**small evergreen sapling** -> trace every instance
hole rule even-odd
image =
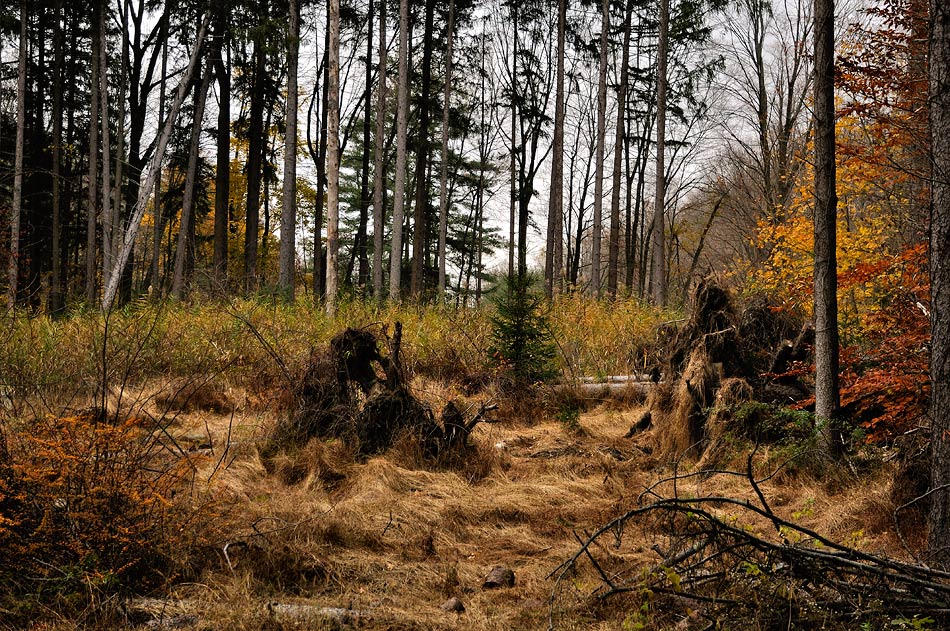
[[[495,313],[491,316],[492,332],[491,337],[492,343],[488,350],[491,361],[519,381],[531,383],[547,380],[556,375],[555,355],[556,349],[551,333],[543,295],[531,287],[531,278],[510,279],[510,291],[500,293],[495,302]]]

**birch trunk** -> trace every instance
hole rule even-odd
[[[327,270],[326,295],[326,311],[332,317],[336,310],[338,287],[339,207],[338,203],[340,159],[339,150],[339,128],[340,118],[339,93],[340,43],[339,38],[340,0],[329,0],[329,48],[328,63],[329,71],[327,116],[328,114],[327,139]]]
[[[386,77],[387,51],[386,0],[379,0],[379,76],[377,100],[375,147],[373,210],[374,241],[373,268],[373,288],[375,297],[380,301],[383,296],[383,285],[384,279],[383,262],[385,211],[383,197],[383,193],[386,182],[386,172],[384,160],[385,150],[385,132],[387,88]]]
[[[290,23],[287,44],[287,93],[282,202],[281,228],[279,258],[279,288],[288,302],[293,302],[295,297],[296,211],[296,162],[297,140],[297,82],[300,21],[300,9],[298,0],[289,0]]]
[[[390,299],[396,301],[400,300],[402,236],[404,213],[405,180],[408,106],[408,4],[409,0],[400,0],[399,47],[399,62],[397,120],[397,150],[394,192],[393,227],[390,264]]]
[[[8,309],[12,311],[16,304],[18,291],[19,271],[20,230],[22,199],[26,109],[25,100],[26,91],[27,37],[28,4],[26,0],[20,0],[20,23],[17,84],[17,110],[14,167],[14,177],[10,223],[10,258],[8,264]]]

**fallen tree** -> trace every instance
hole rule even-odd
[[[868,628],[917,620],[925,626],[900,628],[945,628],[950,621],[950,573],[870,553],[841,544],[773,513],[753,474],[750,455],[747,472],[722,471],[715,473],[747,478],[758,502],[720,496],[664,497],[655,491],[661,483],[681,484],[686,478],[710,472],[674,476],[658,483],[639,496],[638,505],[580,539],[577,551],[548,576],[555,581],[550,604],[550,628],[556,628],[557,614],[569,592],[582,601],[602,602],[623,595],[634,600],[629,609],[642,612],[642,623],[663,626],[673,623],[682,629],[822,628],[835,629]],[[633,525],[660,534],[660,542],[652,546],[657,560],[648,566],[627,563],[617,551]],[[600,579],[594,588],[581,593],[574,575],[586,561]]]

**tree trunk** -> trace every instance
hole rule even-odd
[[[815,350],[816,372],[816,417],[824,426],[829,450],[833,454],[841,450],[841,440],[833,424],[839,408],[838,359],[839,348],[837,310],[836,221],[837,216],[835,142],[834,69],[834,0],[815,0],[814,9],[815,21],[815,152],[814,271],[814,311],[816,335]]]
[[[595,296],[599,296],[601,292],[601,252],[605,142],[606,130],[606,85],[607,63],[609,40],[610,17],[609,13],[610,5],[610,0],[602,0],[602,29],[600,41],[600,54],[598,82],[597,142],[595,165],[594,213],[592,231],[591,264],[591,279],[590,292]]]
[[[518,178],[517,171],[517,121],[518,115],[517,98],[518,44],[519,40],[517,3],[511,6],[511,11],[513,39],[513,47],[511,77],[511,113],[510,136],[511,145],[510,166],[510,194],[508,268],[509,292],[515,273],[515,234]]]
[[[608,250],[608,266],[607,291],[610,296],[616,296],[618,283],[620,244],[620,211],[621,175],[623,167],[623,152],[625,136],[626,98],[628,84],[629,52],[633,3],[627,0],[626,4],[623,31],[623,37],[621,71],[617,103],[617,118],[614,151],[612,193],[611,198],[610,227]]]
[[[561,288],[563,213],[563,166],[564,144],[565,92],[566,0],[558,0],[557,46],[556,59],[556,95],[553,137],[551,183],[549,197],[548,220],[545,267],[545,287],[548,298],[552,297],[556,290]]]
[[[230,121],[230,60],[224,54],[230,10],[227,5],[222,11],[219,23],[217,36],[221,39],[216,46],[218,53],[214,60],[215,72],[218,84],[219,102],[217,125],[214,224],[213,257],[213,274],[216,291],[222,294],[226,293],[228,269],[228,258],[230,178],[230,142],[231,138]]]
[[[300,9],[298,0],[289,0],[289,16],[290,22],[287,43],[287,89],[283,184],[280,248],[279,253],[279,288],[288,302],[293,302],[295,293],[296,229],[296,163],[297,141],[297,80],[300,22]]]
[[[110,284],[114,258],[112,240],[113,213],[111,203],[111,153],[110,114],[108,94],[108,61],[106,51],[106,37],[105,16],[107,5],[107,0],[99,0],[101,4],[98,15],[98,22],[97,26],[101,43],[99,57],[100,65],[99,80],[99,94],[101,110],[102,188],[102,217],[101,221],[103,262],[103,289]]]
[[[368,0],[368,14],[367,19],[368,25],[366,56],[365,62],[363,128],[363,143],[361,161],[359,222],[347,271],[347,280],[352,283],[352,271],[357,259],[359,263],[357,284],[362,292],[366,289],[368,277],[368,246],[367,240],[369,208],[371,201],[369,190],[369,171],[372,118],[372,70],[373,28],[374,24],[373,13],[373,0]]]
[[[930,247],[931,299],[931,401],[932,501],[929,519],[928,553],[933,563],[944,569],[950,569],[950,6],[945,2],[933,2],[932,27],[930,37],[930,135],[933,168]]]
[[[184,297],[186,284],[190,281],[190,276],[194,265],[195,247],[195,194],[202,123],[207,95],[211,79],[211,69],[209,64],[197,87],[194,106],[194,113],[191,130],[186,176],[183,192],[181,218],[176,253],[172,292],[173,296],[180,301]]]
[[[160,257],[164,227],[164,211],[161,201],[161,163],[159,162],[157,176],[155,182],[155,191],[153,205],[153,248],[149,274],[150,280],[149,288],[153,290],[155,299],[161,297],[163,290],[163,285],[160,275]],[[159,116],[161,117],[164,113],[166,101],[166,83],[163,79],[160,85],[159,102]],[[164,79],[167,75],[168,42],[166,37],[163,41],[161,75]]]
[[[12,311],[16,304],[19,277],[20,223],[22,203],[24,149],[25,149],[26,94],[27,48],[27,0],[20,0],[20,23],[17,82],[17,110],[14,167],[14,177],[10,223],[10,258],[8,264],[8,309]]]
[[[99,49],[102,44],[99,28],[91,28],[91,51],[90,64],[91,68],[88,167],[87,199],[86,248],[86,269],[85,286],[86,302],[90,307],[95,303],[97,291],[97,244],[98,184],[99,110],[99,100],[97,96],[99,80]],[[99,12],[99,5],[97,1],[94,5],[94,11]],[[98,24],[98,18],[93,18]],[[25,60],[25,55],[20,58]]]
[[[666,306],[667,296],[666,249],[665,234],[665,144],[668,40],[669,6],[668,0],[660,0],[659,30],[657,60],[656,143],[656,172],[655,207],[652,230],[653,247],[652,260],[652,295],[655,305]]]
[[[430,102],[431,96],[431,72],[433,40],[433,28],[435,0],[426,0],[425,7],[421,88],[419,111],[419,129],[417,141],[415,175],[416,179],[412,252],[412,270],[410,282],[410,294],[417,298],[425,288],[426,248],[428,225],[428,185]]]
[[[340,106],[339,94],[340,42],[340,0],[329,0],[329,47],[328,66],[329,70],[327,116],[328,114],[327,139],[327,262],[326,307],[327,313],[331,316],[335,315],[338,289],[338,275],[339,177],[340,163],[339,140]]]
[[[54,4],[54,18],[56,26],[54,36],[54,73],[52,91],[52,255],[52,273],[48,309],[51,314],[59,314],[64,307],[62,281],[62,249],[61,245],[62,227],[62,201],[61,190],[62,168],[62,154],[61,147],[62,141],[63,87],[62,83],[63,39],[65,28],[63,24],[63,0],[57,0]]]
[[[325,31],[323,63],[323,82],[321,88],[321,99],[320,122],[316,162],[317,174],[317,200],[314,223],[314,261],[313,286],[315,299],[319,300],[325,294],[326,273],[322,242],[323,238],[324,209],[323,200],[326,183],[327,127],[327,115],[329,72],[328,64],[329,41],[329,28]],[[311,156],[313,151],[311,146]]]
[[[397,150],[394,189],[393,227],[390,263],[390,299],[396,301],[400,299],[402,236],[404,213],[405,179],[406,161],[406,143],[408,108],[408,0],[400,0],[398,81],[397,130]]]
[[[446,67],[444,85],[442,129],[441,160],[440,189],[439,237],[438,250],[438,278],[437,289],[440,299],[444,298],[444,294],[446,283],[446,247],[449,205],[448,186],[448,164],[449,154],[448,149],[452,70],[452,60],[454,41],[455,0],[450,0],[447,34]]]
[[[259,34],[254,43],[255,66],[249,117],[247,172],[247,200],[245,234],[244,271],[246,291],[254,291],[258,285],[257,273],[258,259],[259,224],[263,146],[264,82],[264,75],[266,71],[266,55],[263,35]],[[262,15],[266,14],[266,3],[262,10]]]
[[[387,92],[386,74],[387,52],[386,0],[379,0],[379,76],[377,100],[375,150],[373,209],[374,242],[373,265],[373,291],[377,300],[382,300],[384,279],[383,262],[385,211],[383,195],[386,184],[385,151],[384,135],[385,131]]]

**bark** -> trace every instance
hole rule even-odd
[[[91,306],[95,303],[97,291],[97,234],[98,194],[98,158],[99,136],[98,131],[99,101],[96,95],[99,81],[99,49],[102,45],[98,28],[91,28],[91,53],[90,64],[91,68],[88,171],[87,194],[86,253],[86,274],[85,281],[86,303]],[[98,11],[99,4],[95,3],[95,10]],[[25,55],[20,58],[25,60]]]
[[[329,81],[328,76],[329,29],[325,30],[323,62],[322,61],[323,79],[321,95],[320,124],[316,159],[317,177],[317,203],[315,211],[314,230],[314,261],[313,284],[314,295],[318,300],[324,295],[326,278],[325,262],[323,254],[323,234],[324,212],[323,199],[326,182],[327,123],[328,85]],[[315,85],[314,99],[316,95],[317,84]],[[309,123],[308,125],[308,144],[309,142]],[[314,152],[311,145],[311,157]]]
[[[217,291],[224,293],[227,284],[228,262],[228,242],[230,182],[230,100],[231,96],[230,83],[230,60],[224,57],[224,39],[228,37],[226,29],[230,12],[229,8],[223,8],[221,14],[217,36],[222,40],[216,46],[218,53],[214,61],[219,94],[216,147],[215,201],[214,214],[213,267],[214,282]]]
[[[665,139],[667,76],[668,25],[669,19],[669,0],[660,0],[659,35],[657,58],[656,162],[655,207],[652,230],[653,243],[652,266],[652,296],[655,303],[660,306],[665,306],[667,299],[666,249],[665,234]]]
[[[517,62],[519,35],[518,30],[518,19],[517,4],[511,6],[511,14],[513,26],[513,48],[511,78],[511,115],[510,136],[511,144],[510,167],[510,194],[508,263],[509,285],[514,278],[515,270],[515,233],[518,177],[516,168],[517,160],[517,103],[517,74],[518,66]]]
[[[408,108],[408,0],[400,0],[398,83],[397,128],[397,150],[394,189],[393,229],[390,262],[390,299],[396,301],[400,299],[402,236],[404,213],[405,179],[406,161],[406,143]]]
[[[195,250],[195,202],[194,197],[196,185],[201,131],[206,100],[211,78],[210,64],[199,83],[196,92],[185,183],[183,193],[181,218],[176,253],[172,292],[173,296],[180,301],[184,297],[186,285],[189,281],[194,262]]]
[[[329,0],[329,17],[328,21],[329,37],[328,66],[329,70],[327,116],[328,114],[327,139],[327,261],[326,306],[327,313],[331,316],[335,315],[338,289],[339,207],[338,203],[340,159],[339,144],[340,102],[339,98],[340,38],[340,0]]]
[[[379,78],[377,98],[373,202],[374,250],[373,257],[373,289],[375,297],[380,301],[383,296],[383,283],[384,279],[383,262],[385,211],[383,195],[386,183],[385,152],[384,140],[385,132],[387,88],[386,77],[387,51],[386,0],[379,0]]]
[[[372,71],[373,27],[374,23],[373,14],[373,0],[368,0],[368,27],[365,62],[363,122],[363,141],[361,161],[359,222],[347,270],[347,281],[352,283],[352,273],[355,262],[359,260],[359,267],[357,283],[361,290],[365,290],[368,278],[368,241],[367,237],[369,209],[371,202],[369,191],[369,171],[372,118]]]
[[[446,70],[444,85],[442,128],[440,191],[439,233],[438,254],[438,278],[437,291],[440,297],[444,297],[446,282],[446,247],[449,205],[448,184],[448,157],[449,122],[452,78],[452,61],[454,39],[455,0],[450,0],[447,33]]]
[[[561,288],[563,214],[563,164],[564,142],[565,94],[566,0],[558,0],[557,46],[556,59],[556,90],[553,138],[551,184],[549,196],[548,221],[545,267],[545,286],[547,297],[552,297],[556,290]]]
[[[608,267],[607,290],[610,297],[617,294],[620,246],[620,209],[621,175],[623,164],[623,151],[625,135],[626,98],[627,94],[629,61],[628,62],[633,3],[628,0],[624,18],[622,56],[620,82],[618,93],[617,117],[614,152],[612,194],[611,199],[610,228],[608,250]]]
[[[433,28],[435,0],[426,0],[423,42],[422,77],[419,111],[419,132],[417,144],[415,174],[416,180],[412,253],[412,270],[410,282],[410,294],[418,297],[425,287],[426,248],[428,225],[428,180],[429,158],[429,138],[432,52],[433,44]]]
[[[597,144],[595,162],[595,183],[591,257],[591,277],[590,292],[595,296],[599,296],[601,292],[601,252],[605,142],[606,130],[606,89],[607,57],[609,41],[610,18],[609,14],[610,4],[609,0],[602,0],[602,29],[600,41],[600,55],[598,81]]]
[[[207,29],[209,19],[207,15],[200,26],[189,62],[184,72],[176,91],[176,95],[155,144],[155,150],[149,163],[145,182],[139,190],[139,195],[124,236],[123,241],[114,265],[114,270],[122,270],[130,255],[153,188],[160,170],[160,165],[174,125],[183,102],[195,68]],[[111,309],[118,289],[121,274],[112,274],[105,289],[101,304],[103,312]]]
[[[161,203],[161,162],[158,166],[158,174],[155,181],[155,191],[153,205],[153,248],[149,274],[150,278],[149,289],[153,289],[155,298],[161,297],[163,284],[160,277],[160,257],[162,241],[164,230],[164,210]],[[166,38],[163,42],[161,74],[163,78],[167,76],[168,42]],[[160,86],[159,103],[159,115],[164,114],[166,103],[166,82],[162,81]]]
[[[14,167],[14,177],[10,223],[10,256],[8,264],[8,309],[12,311],[16,304],[19,276],[20,222],[22,209],[23,170],[25,139],[26,106],[27,38],[28,5],[27,0],[20,0],[20,24],[17,81],[17,110]]]
[[[933,9],[930,39],[930,134],[933,168],[930,247],[932,345],[931,350],[931,412],[932,426],[931,443],[932,457],[931,470],[933,494],[929,519],[928,551],[933,562],[944,569],[950,569],[950,464],[950,9],[946,2],[936,1],[932,4]]]
[[[247,197],[244,263],[245,289],[249,291],[255,290],[258,284],[257,273],[258,260],[259,220],[261,192],[261,179],[263,148],[264,82],[263,77],[266,71],[266,58],[265,45],[262,34],[254,43],[255,68],[249,116],[247,174]],[[266,14],[266,4],[262,9],[262,14]]]
[[[63,5],[62,0],[56,0],[54,7],[54,19],[56,23],[54,38],[54,74],[52,90],[52,258],[51,284],[48,309],[53,314],[58,314],[63,308],[61,236],[62,230],[62,201],[61,190],[62,168],[62,96],[63,90],[62,77],[63,39],[62,13]]]
[[[101,5],[99,10],[97,27],[100,39],[99,56],[100,67],[99,78],[99,94],[101,109],[102,191],[102,216],[100,224],[102,233],[103,271],[103,288],[110,284],[113,267],[113,255],[112,236],[113,216],[111,202],[111,141],[109,120],[110,114],[108,95],[108,61],[106,53],[106,30],[105,26],[106,0],[100,0]]]
[[[295,294],[296,226],[296,182],[297,122],[297,81],[300,25],[300,8],[298,0],[289,0],[289,32],[287,42],[287,90],[282,203],[281,228],[279,258],[279,285],[281,293],[288,302],[293,302]]]
[[[834,0],[815,0],[815,108],[815,193],[814,230],[814,306],[816,337],[815,359],[816,367],[816,417],[824,426],[829,449],[833,453],[840,450],[842,443],[833,426],[839,407],[838,370],[837,274],[836,253],[836,222],[837,200],[836,196],[834,74]]]

